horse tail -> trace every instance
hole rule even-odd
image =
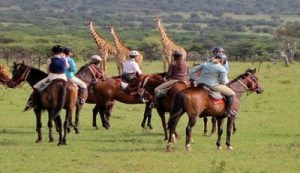
[[[65,104],[67,92],[67,82],[65,81],[61,81],[57,87],[57,96],[56,105],[53,110],[52,112],[53,118],[54,119],[58,116],[60,112],[63,108]]]
[[[170,129],[174,128],[174,125],[175,127],[179,119],[182,115],[184,111],[183,102],[184,97],[184,93],[182,92],[178,92],[175,96],[173,103],[173,106],[171,111],[170,116],[168,123],[168,129]]]

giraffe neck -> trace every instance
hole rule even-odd
[[[91,33],[94,40],[99,47],[103,47],[103,45],[104,45],[106,41],[102,38],[101,37],[95,30],[93,27],[92,22],[90,22],[89,27]]]
[[[125,46],[124,45],[121,41],[120,38],[116,33],[113,27],[111,27],[111,33],[114,39],[115,44],[117,49],[120,51],[125,51],[123,50],[128,51],[128,48]]]
[[[158,19],[157,24],[158,28],[161,36],[162,42],[164,45],[171,42],[166,33],[162,25],[161,24],[161,23]]]

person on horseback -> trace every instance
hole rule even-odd
[[[217,46],[213,48],[212,51],[213,55],[212,59],[213,58],[217,55],[222,55],[223,62],[221,63],[225,68],[226,72],[225,83],[226,85],[229,81],[228,76],[229,70],[228,59],[226,55],[225,54],[225,50],[221,47]]]
[[[226,79],[226,70],[222,63],[223,63],[225,57],[221,54],[218,54],[208,62],[197,66],[192,69],[189,75],[190,78],[193,78],[195,73],[199,71],[201,72],[200,77],[197,81],[197,85],[203,85],[203,84],[209,87],[214,91],[220,92],[220,93],[224,95],[226,99],[225,106],[225,115],[229,115],[234,113],[232,112],[231,111],[231,107],[233,103],[235,94],[235,92],[231,89],[225,85]]]
[[[89,65],[94,64],[96,67],[101,68],[102,62],[102,58],[98,55],[93,55],[89,57],[91,58],[90,59],[88,63]]]
[[[104,71],[103,72],[101,65],[102,67],[102,58],[98,55],[93,55],[89,57],[91,58],[90,59],[89,62],[85,65],[89,66],[90,69],[91,67],[94,74],[94,78],[95,76],[96,81],[93,81],[93,83],[97,82],[99,79],[103,81],[107,79],[107,76]]]
[[[137,62],[136,63],[136,58],[139,54],[139,52],[135,50],[131,50],[129,53],[129,59],[122,63],[123,67],[122,75],[121,77],[123,82],[127,83],[127,84],[124,90],[130,93],[136,88],[137,88],[140,99],[143,102],[145,102],[143,95],[144,89],[140,88],[139,83],[141,83],[136,81],[138,77],[142,74],[142,72]],[[137,83],[139,84],[136,84]]]
[[[69,65],[69,66],[66,70],[66,75],[68,79],[69,80],[74,83],[78,86],[78,103],[80,104],[84,104],[85,102],[84,95],[85,95],[87,91],[87,87],[85,83],[81,80],[75,76],[75,74],[77,70],[76,64],[74,60],[74,57],[75,55],[73,50],[69,48],[65,47],[63,51],[66,56],[66,59]]]
[[[65,57],[64,51],[64,47],[63,47],[59,45],[56,45],[52,47],[52,52],[53,56],[48,60],[48,67],[47,72],[48,70],[48,76],[45,78],[36,83],[33,87],[33,92],[27,102],[26,106],[24,110],[25,111],[29,110],[35,104],[39,97],[39,92],[43,90],[44,88],[50,84],[52,80],[57,79],[61,79],[65,81],[67,81],[67,77],[65,73],[67,68],[69,67],[69,65]]]
[[[158,103],[158,99],[164,96],[169,89],[178,81],[182,81],[187,82],[188,80],[189,67],[187,62],[186,61],[182,59],[182,54],[180,51],[176,50],[175,49],[172,53],[172,55],[174,58],[174,60],[170,63],[166,78],[167,81],[163,83],[157,87],[155,89],[154,101],[154,105],[157,105]]]

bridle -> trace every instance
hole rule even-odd
[[[26,68],[20,77],[16,80],[13,79],[13,77],[11,81],[15,86],[19,85],[23,84],[21,83],[26,81],[29,74],[31,70],[32,69],[26,66],[24,67]],[[19,69],[21,65],[17,65],[19,66],[15,69],[17,70]]]
[[[254,77],[252,73],[248,72],[244,75],[243,75],[245,80],[246,79],[251,85],[250,87],[244,82],[240,79],[237,80],[239,83],[249,94],[256,91],[260,88],[258,82],[257,78],[255,76]],[[245,76],[246,75],[247,73],[247,76]]]

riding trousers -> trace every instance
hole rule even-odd
[[[210,86],[211,89],[217,92],[221,92],[223,95],[228,96],[234,96],[235,94],[235,92],[231,89],[225,85],[217,85],[213,86]]]

